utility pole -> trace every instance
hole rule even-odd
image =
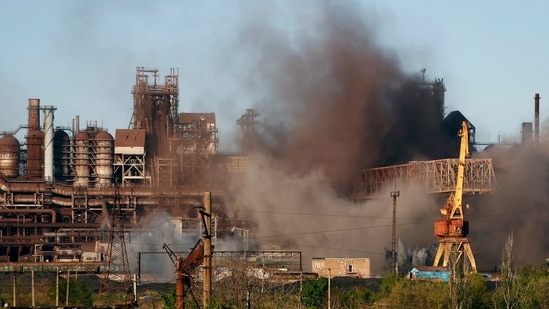
[[[331,268],[328,268],[329,275],[328,278],[328,309],[331,309]]]
[[[31,291],[32,297],[31,295],[32,301],[32,307],[35,307],[35,275],[34,268],[32,268],[31,271]]]
[[[300,275],[300,288],[299,303],[299,307],[297,308],[301,309],[302,307],[303,290],[303,273],[301,270]]]
[[[395,180],[395,184],[394,189],[391,193],[391,195],[393,202],[392,228],[392,260],[391,271],[393,274],[397,274],[396,263],[396,207],[397,199],[400,195],[400,191],[396,191],[396,178]]]
[[[539,93],[536,93],[534,98],[535,100],[535,118],[534,131],[535,135],[534,138],[535,142],[535,146],[539,146],[539,106],[541,97],[540,97]]]
[[[207,308],[211,296],[212,280],[212,235],[211,212],[211,192],[205,192],[203,200],[204,210],[200,210],[204,226],[204,266],[203,299],[203,308]]]
[[[59,267],[57,267],[56,270],[56,307],[60,306],[59,305]]]
[[[14,307],[17,306],[17,275],[15,267],[12,275],[13,285],[13,305]]]
[[[69,295],[70,285],[69,287],[70,281],[70,270],[67,270],[67,276],[66,289],[65,306],[68,306],[69,300]]]

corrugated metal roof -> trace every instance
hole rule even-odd
[[[448,271],[448,269],[447,267],[435,266],[416,266],[414,268],[420,271]]]
[[[145,141],[146,129],[117,129],[115,135],[115,147],[145,147]]]
[[[449,282],[450,272],[446,267],[419,266],[412,268],[409,274],[409,279],[420,279],[435,280],[439,280],[443,282]]]

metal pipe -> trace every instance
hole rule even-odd
[[[114,196],[117,189],[119,194],[123,197],[127,196],[134,197],[147,197],[158,196],[187,198],[191,201],[196,201],[191,197],[196,197],[203,196],[204,192],[201,187],[197,187],[192,190],[188,188],[181,188],[159,189],[154,191],[146,187],[119,187],[114,186],[110,187],[83,187],[85,194],[92,197]],[[4,177],[0,177],[0,191],[17,193],[15,192],[25,192],[29,193],[33,192],[43,192],[47,189],[49,190],[50,188],[46,188],[46,183],[42,181],[11,181]],[[51,191],[55,194],[65,196],[73,196],[77,189],[76,187],[55,183],[54,183]]]
[[[16,213],[17,214],[39,214],[41,213],[46,214],[50,214],[52,218],[52,222],[50,223],[56,223],[56,214],[55,210],[51,209],[0,209],[0,214],[4,213],[5,214],[12,214]]]
[[[18,194],[13,196],[14,205],[8,205],[15,207],[43,207],[43,205],[37,203],[37,199],[35,195]],[[56,205],[69,207],[73,206],[73,200],[70,198],[57,197],[53,197],[52,202]]]

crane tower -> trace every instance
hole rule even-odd
[[[440,266],[440,261],[444,267],[448,266],[452,257],[452,263],[463,262],[464,270],[469,270],[476,273],[476,263],[470,246],[470,242],[467,237],[469,230],[468,221],[464,220],[462,201],[466,160],[469,155],[469,140],[468,136],[469,128],[467,122],[463,121],[458,135],[461,139],[456,184],[455,191],[451,193],[446,203],[444,208],[440,209],[441,213],[445,218],[436,221],[434,227],[434,233],[439,243],[438,249],[436,253],[433,266]]]

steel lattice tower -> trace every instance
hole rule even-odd
[[[99,291],[100,294],[107,293],[120,293],[127,294],[130,302],[134,302],[134,295],[132,285],[131,275],[125,242],[124,232],[124,215],[121,209],[119,192],[117,187],[115,194],[114,206],[111,213],[110,222],[109,240],[106,255],[106,266],[103,270],[101,279],[101,283]]]

